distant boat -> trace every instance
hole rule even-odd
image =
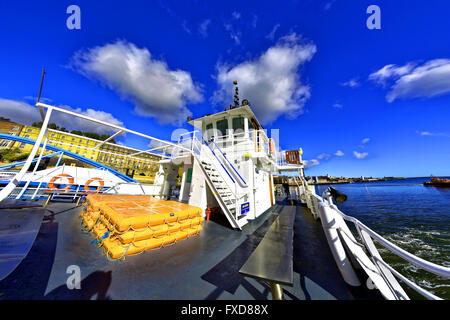
[[[444,179],[433,177],[431,177],[430,181],[424,182],[424,185],[427,186],[448,187],[450,187],[450,179]]]

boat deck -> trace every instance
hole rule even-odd
[[[110,261],[102,255],[99,247],[91,243],[93,237],[80,231],[79,213],[82,208],[70,203],[53,203],[49,205],[36,240],[28,255],[18,267],[6,278],[0,282],[0,299],[201,299],[227,299],[262,300],[271,298],[269,285],[264,282],[242,276],[238,272],[252,252],[256,248],[279,213],[286,209],[287,202],[277,204],[257,219],[244,227],[242,231],[236,231],[217,221],[205,221],[203,230],[199,235],[179,242],[171,246],[127,257],[125,261]],[[320,222],[314,220],[307,207],[297,206],[294,233],[294,287],[284,287],[286,300],[345,299],[365,299],[364,295],[358,294],[344,282],[336,266],[323,233]],[[67,268],[72,265],[78,265],[81,271],[81,289],[69,290],[66,285],[68,277]]]

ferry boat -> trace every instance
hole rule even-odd
[[[446,187],[450,187],[450,179],[444,179],[433,177],[431,177],[430,181],[428,181],[424,182],[424,185],[427,186]]]
[[[8,171],[11,166],[1,172],[0,208],[0,290],[2,299],[220,299],[245,300],[284,299],[291,300],[368,299],[409,300],[406,285],[428,299],[441,299],[400,273],[383,260],[375,242],[418,268],[446,278],[450,277],[450,269],[424,260],[396,246],[356,219],[341,212],[334,202],[343,202],[347,197],[331,187],[318,196],[312,181],[305,181],[302,150],[282,150],[263,128],[246,100],[239,101],[236,87],[235,104],[223,111],[188,120],[194,130],[181,135],[175,143],[37,101],[36,106],[42,116],[43,124],[36,141],[2,134],[0,138],[34,144],[28,160],[17,164],[18,171]],[[53,146],[45,133],[54,113],[62,113],[117,130],[113,138],[125,133],[147,139],[154,147],[139,152],[160,155],[159,169],[153,184],[141,183],[109,167]],[[45,149],[86,162],[87,167],[58,166],[38,171],[38,165],[45,155]],[[290,173],[284,186],[274,184],[274,176],[282,176]],[[181,186],[176,180],[181,168]]]

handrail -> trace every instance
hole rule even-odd
[[[445,267],[425,260],[415,255],[410,253],[387,240],[355,218],[347,215],[338,209],[336,205],[332,203],[331,196],[326,200],[322,197],[311,192],[306,192],[321,202],[329,204],[331,209],[340,215],[345,220],[353,223],[359,233],[363,230],[371,237],[391,252],[407,261],[408,262],[426,271],[446,278],[450,278],[450,268]],[[406,283],[410,287],[420,294],[429,299],[442,299],[422,288],[404,276],[386,263],[382,258],[372,254],[372,258],[390,271],[398,278]],[[365,244],[363,239],[364,246],[371,254],[371,250]],[[379,255],[378,249],[375,249],[378,255]]]
[[[429,299],[436,300],[443,300],[443,299],[433,294],[422,288],[410,280],[393,268],[383,260],[378,258],[379,257],[374,256],[375,260],[380,263],[395,275],[416,291]]]
[[[206,145],[211,151],[215,157],[221,165],[222,167],[233,182],[234,183],[236,183],[234,179],[233,179],[228,171],[224,166],[221,161],[217,158],[217,156],[206,141],[203,137],[202,135],[202,138]]]
[[[212,138],[211,140],[216,147],[220,152],[225,159],[236,173],[243,182],[246,186],[248,184],[245,181],[239,173],[231,163],[223,152],[215,142]]]
[[[336,210],[345,220],[353,222],[356,226],[370,234],[371,236],[387,249],[402,258],[422,269],[432,273],[443,277],[450,278],[450,268],[444,267],[428,261],[414,255],[399,247],[391,242],[387,240],[377,233],[362,223],[357,219],[353,217],[348,216],[343,213],[334,205],[331,207]]]
[[[97,168],[104,167],[113,174],[128,182],[137,182],[137,181],[109,167],[105,165],[74,153],[49,144],[44,147],[51,151],[58,152],[62,152],[66,155],[70,157],[83,162],[89,165],[91,165]],[[22,137],[5,134],[0,134],[0,139],[7,140],[12,140],[29,144],[36,144],[36,141],[31,139]],[[41,143],[38,146],[42,148],[45,144]],[[28,160],[31,162],[34,158],[34,154],[32,159]]]
[[[218,202],[228,219],[228,215],[232,215],[233,216],[232,212],[229,210],[223,198],[219,196],[219,192],[213,182],[211,175],[210,177],[205,169],[205,167],[201,164],[201,160],[198,155],[194,154],[194,158],[199,162],[200,169],[201,169],[203,173],[207,183],[209,185],[217,198]],[[237,212],[235,212],[234,215],[233,219],[229,219],[230,223],[236,227],[240,229],[241,229],[239,225],[236,220],[236,216]],[[237,198],[236,196],[231,189],[227,184],[229,190],[236,200],[237,202]],[[223,175],[219,172],[219,173],[223,179]]]

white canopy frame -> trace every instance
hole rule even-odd
[[[118,130],[118,131],[106,140],[110,140],[124,133],[132,134],[161,144],[161,148],[165,149],[170,147],[180,151],[192,154],[192,150],[186,148],[180,145],[145,134],[116,125],[103,121],[84,115],[73,112],[62,108],[38,102],[35,105],[39,108],[39,111],[43,120],[42,126],[35,143],[27,159],[22,168],[0,192],[0,201],[6,199],[18,185],[30,167],[31,163],[35,157],[43,140],[44,136],[48,137],[48,125],[50,122],[51,115],[55,112],[60,112],[71,116],[89,121],[111,128]],[[151,154],[149,151],[156,149],[152,149],[150,150],[143,151],[141,152]],[[126,158],[126,156],[130,157],[134,155],[120,155]],[[157,155],[165,158],[169,157],[166,155]],[[93,148],[99,148],[102,144],[102,143]],[[36,167],[40,164],[37,162]],[[107,142],[108,141],[104,141],[103,144]]]

